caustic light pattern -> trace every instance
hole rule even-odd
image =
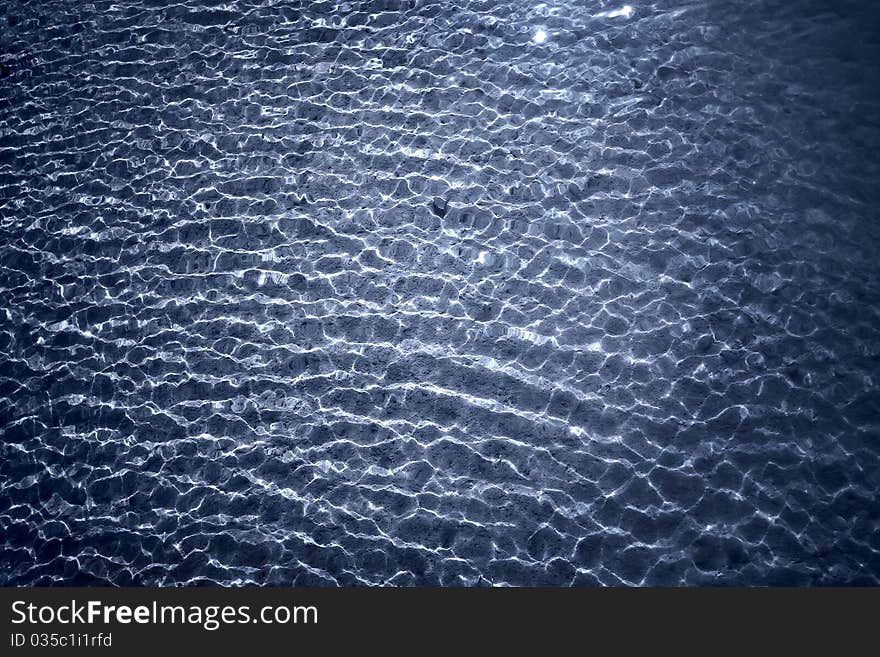
[[[877,584],[880,580],[880,388],[880,192],[880,32],[876,2],[784,0],[525,1],[463,0],[94,2],[10,0],[0,10],[0,584],[527,585]]]

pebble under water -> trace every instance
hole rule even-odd
[[[870,2],[803,0],[506,1],[376,0],[365,2],[10,1],[0,10],[0,584],[225,585],[799,585],[880,583],[880,93],[880,7]]]

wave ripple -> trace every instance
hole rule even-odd
[[[8,2],[0,12],[0,584],[613,585],[617,584],[880,584],[880,390],[880,229],[876,223],[880,101],[878,22],[872,3],[690,0],[560,2],[401,0],[354,2]]]

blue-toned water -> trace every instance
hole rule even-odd
[[[10,2],[0,13],[0,584],[578,585],[583,584],[877,584],[880,580],[880,74],[880,8],[873,2],[677,0],[281,2]]]

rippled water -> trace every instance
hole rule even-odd
[[[880,225],[879,11],[873,2],[680,0],[531,2],[384,0],[369,2],[12,2],[0,7],[0,578],[2,584],[575,584],[877,584],[880,580]]]

